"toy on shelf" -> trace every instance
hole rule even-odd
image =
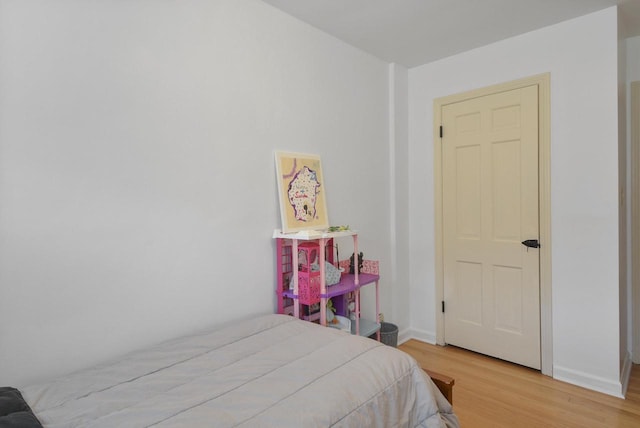
[[[327,323],[330,324],[334,324],[338,323],[338,321],[335,314],[336,310],[331,299],[328,299],[326,306],[326,311]]]
[[[298,246],[298,298],[301,304],[310,305],[320,302],[321,285],[320,270],[313,267],[314,263],[318,257],[319,247],[317,243],[313,242],[306,242]]]
[[[328,232],[332,232],[345,231],[349,230],[349,226],[348,225],[344,226],[330,226],[327,230]]]

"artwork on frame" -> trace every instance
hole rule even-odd
[[[287,233],[305,230],[316,230],[329,228],[326,204],[326,195],[320,157],[316,155],[284,152],[275,152],[277,181],[282,225],[282,232]]]

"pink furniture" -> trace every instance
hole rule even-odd
[[[277,313],[288,314],[311,321],[319,320],[320,324],[327,325],[325,309],[328,299],[331,299],[338,315],[347,316],[351,314],[356,316],[352,323],[352,333],[367,336],[376,334],[379,341],[380,319],[378,261],[364,260],[361,273],[355,270],[353,274],[349,274],[350,259],[338,261],[334,255],[334,241],[340,238],[352,237],[354,253],[358,254],[358,239],[356,231],[326,232],[309,231],[285,234],[276,229],[273,236],[276,240],[277,280],[276,294],[277,298]],[[361,319],[360,302],[360,289],[364,286],[375,284],[376,306],[376,320]],[[339,283],[328,287],[325,282],[325,260],[333,264],[345,268]],[[349,311],[348,304],[354,302],[354,311]],[[314,263],[318,266],[316,272],[311,268]],[[319,306],[319,310],[314,312],[314,305]]]

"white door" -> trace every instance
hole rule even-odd
[[[443,257],[445,313],[444,318],[445,342],[540,370],[540,324],[539,249],[525,246],[522,241],[539,239],[538,176],[538,87],[534,85],[442,106]]]

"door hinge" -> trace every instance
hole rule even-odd
[[[442,124],[439,128],[439,134],[440,138],[443,138],[443,128]]]
[[[441,302],[442,306],[442,313],[446,312],[445,311],[445,301],[443,301]]]

